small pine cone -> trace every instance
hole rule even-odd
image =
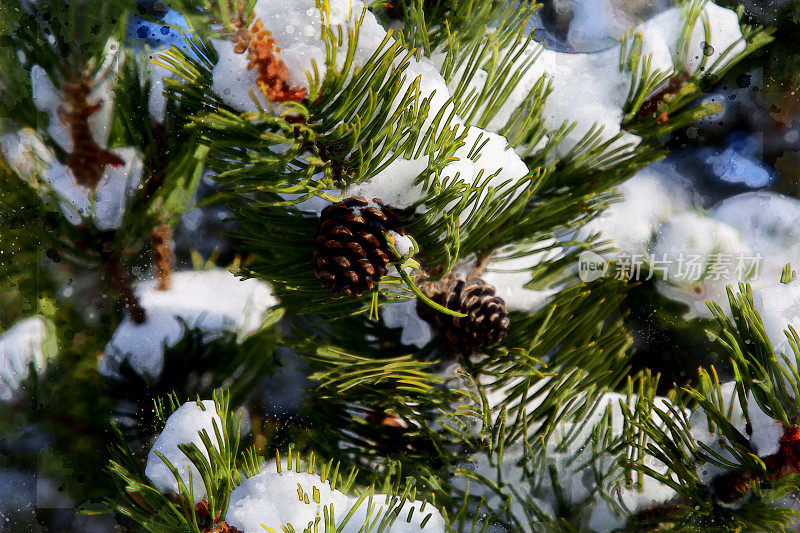
[[[322,286],[335,294],[342,292],[348,295],[360,296],[373,288],[388,271],[387,266],[395,258],[384,237],[383,231],[394,231],[402,234],[399,217],[392,209],[377,202],[380,207],[370,206],[363,197],[351,197],[327,207],[321,213],[316,234],[316,247],[313,257],[316,277],[321,280]]]
[[[451,350],[463,353],[471,353],[483,347],[497,344],[507,336],[509,319],[503,300],[496,295],[495,288],[478,278],[472,278],[465,281],[459,280],[445,289],[438,289],[432,284],[422,289],[430,299],[446,308],[466,314],[466,317],[455,317],[437,311],[420,300],[417,301],[417,311],[420,317],[429,322],[439,335],[443,337]]]

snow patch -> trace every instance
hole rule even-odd
[[[660,280],[657,284],[658,291],[670,299],[689,304],[689,317],[713,317],[705,303],[708,300],[714,300],[723,307],[727,300],[726,287],[731,284],[748,281],[756,256],[736,229],[714,219],[705,216],[698,212],[686,211],[672,216],[658,231],[653,252],[653,261],[650,268]]]
[[[100,230],[110,230],[118,228],[124,216],[127,200],[134,195],[141,181],[143,169],[141,155],[132,147],[112,149],[112,152],[119,156],[125,163],[120,166],[106,165],[103,175],[94,189],[78,183],[70,169],[58,161],[53,161],[41,177],[50,187],[58,199],[61,210],[68,221],[74,225],[81,225],[85,218],[90,218]]]
[[[31,363],[38,373],[46,368],[48,360],[55,355],[56,349],[54,337],[48,322],[42,316],[34,316],[19,321],[6,331],[0,335],[0,401],[8,403],[13,400],[20,392],[20,384],[28,377]]]
[[[615,260],[623,256],[629,259],[635,255],[641,258],[651,251],[653,240],[662,224],[671,216],[686,210],[694,203],[693,192],[687,182],[670,168],[663,165],[656,164],[647,167],[617,186],[621,200],[613,203],[599,216],[582,227],[580,231],[581,240],[587,239],[593,234],[600,232],[599,241],[607,241],[615,250],[603,253],[608,260]]]
[[[126,360],[137,373],[154,378],[160,375],[163,365],[164,346],[174,346],[182,337],[184,330],[182,322],[190,328],[201,328],[210,340],[225,331],[233,331],[245,336],[258,330],[262,324],[262,318],[266,310],[277,303],[268,285],[255,279],[241,280],[226,269],[177,272],[170,275],[171,285],[168,290],[160,291],[156,280],[145,281],[136,288],[136,293],[148,319],[141,325],[126,317],[114,333],[99,364],[100,371],[105,375],[114,375],[117,366]]]
[[[739,230],[747,243],[762,259],[758,273],[754,275],[751,284],[755,287],[766,287],[775,284],[780,278],[784,265],[788,263],[800,268],[800,200],[768,191],[758,191],[740,194],[726,199],[717,204],[712,211],[710,216]]]
[[[388,303],[381,308],[380,315],[384,323],[387,328],[404,328],[401,337],[401,342],[405,345],[413,345],[421,348],[429,343],[432,339],[434,335],[434,331],[428,322],[420,318],[416,310],[417,300],[414,298],[402,302]]]
[[[203,430],[207,431],[212,443],[217,445],[214,428],[215,424],[222,433],[222,423],[213,400],[202,400],[202,408],[195,402],[188,402],[179,407],[167,420],[164,428],[155,441],[147,457],[145,473],[156,489],[163,493],[175,492],[179,493],[178,481],[162,458],[157,453],[162,455],[177,471],[186,487],[191,493],[194,505],[199,503],[207,494],[200,472],[178,446],[182,444],[195,444],[208,460],[209,454],[200,436]]]
[[[545,289],[532,289],[525,286],[532,281],[531,269],[546,261],[552,260],[561,253],[559,248],[549,248],[556,242],[552,239],[538,243],[523,251],[524,255],[517,257],[504,256],[502,250],[496,257],[492,257],[485,272],[481,277],[485,282],[493,286],[496,291],[496,295],[503,299],[508,310],[515,310],[533,313],[542,308],[552,296],[559,292],[562,287],[557,287]]]
[[[781,354],[785,355],[794,365],[798,364],[785,332],[790,325],[800,334],[800,283],[796,280],[788,284],[778,283],[769,287],[752,290],[754,308],[760,315],[767,336],[774,349],[777,360],[783,365]]]
[[[263,467],[263,471],[246,480],[231,493],[229,506],[225,518],[228,524],[241,530],[245,533],[260,533],[269,528],[279,531],[285,526],[291,525],[295,531],[302,531],[319,520],[324,524],[324,508],[335,517],[337,530],[343,533],[358,533],[368,520],[369,496],[357,508],[345,524],[344,520],[359,498],[331,489],[330,482],[322,482],[319,475],[292,471],[283,466],[280,473],[276,471],[276,464],[272,462]],[[387,533],[445,532],[445,523],[443,517],[433,505],[419,501],[405,501],[399,515],[390,528],[386,529]],[[369,518],[370,523],[383,516],[387,495],[375,494],[372,499],[377,509],[373,508]],[[297,498],[301,490],[308,498]],[[421,522],[430,516],[424,526]]]

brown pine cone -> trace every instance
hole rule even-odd
[[[329,289],[334,295],[342,292],[348,295],[359,296],[371,290],[388,271],[386,266],[394,260],[394,256],[386,241],[383,231],[394,231],[402,234],[399,217],[391,208],[382,205],[378,200],[374,200],[379,206],[370,206],[363,197],[352,197],[326,207],[321,213],[316,234],[316,248],[313,255],[316,277],[320,280],[323,287]]]
[[[478,278],[471,278],[466,281],[460,280],[443,289],[437,290],[433,284],[423,290],[430,299],[446,308],[466,314],[466,317],[455,317],[437,311],[420,300],[417,301],[417,311],[420,317],[429,322],[437,333],[442,337],[453,352],[471,353],[483,347],[497,344],[507,336],[509,319],[503,300],[496,296],[495,288]]]

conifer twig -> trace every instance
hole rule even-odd
[[[765,479],[774,480],[787,475],[800,473],[800,426],[784,427],[784,432],[780,439],[780,444],[778,452],[762,458],[765,468],[765,473],[748,469],[735,470],[719,476],[714,480],[713,485],[717,497],[724,503],[730,503],[743,497],[754,482],[761,481]]]
[[[134,322],[138,324],[143,324],[146,320],[146,315],[145,311],[141,306],[132,288],[130,280],[124,268],[118,258],[113,249],[112,239],[107,239],[102,245],[100,251],[101,259],[109,282],[112,288],[119,296],[124,306],[127,313]]]
[[[173,268],[172,237],[171,232],[168,225],[162,224],[153,229],[148,236],[152,248],[153,256],[153,261],[156,271],[156,276],[159,281],[159,285],[158,289],[162,291],[169,289],[170,285],[170,278]]]
[[[637,112],[635,116],[638,120],[649,117],[655,114],[659,109],[659,104],[663,101],[667,101],[673,97],[690,78],[689,74],[685,71],[676,74],[672,76],[663,88],[647,98]],[[667,111],[663,111],[657,118],[659,123],[665,123],[668,119]]]
[[[98,145],[91,132],[88,119],[102,108],[102,100],[92,103],[87,102],[93,88],[91,83],[86,79],[82,77],[64,84],[63,96],[64,104],[59,110],[60,117],[69,130],[70,137],[73,144],[73,149],[67,160],[67,165],[74,175],[77,182],[82,185],[94,188],[102,177],[106,166],[121,166],[125,163],[121,158],[109,150]]]

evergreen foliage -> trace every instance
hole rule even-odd
[[[0,5],[0,134],[17,136],[24,156],[0,160],[0,329],[36,313],[52,319],[61,353],[45,370],[31,367],[20,395],[0,407],[0,465],[34,468],[51,477],[79,467],[93,473],[87,487],[70,479],[69,492],[80,503],[103,501],[103,510],[134,531],[211,533],[236,531],[226,520],[232,491],[269,468],[313,475],[356,500],[347,517],[368,508],[362,531],[386,531],[413,518],[407,503],[422,499],[423,525],[441,515],[451,531],[581,531],[601,505],[630,530],[780,530],[797,517],[780,499],[800,490],[799,412],[800,336],[793,328],[786,335],[794,357],[775,352],[747,285],[728,289],[728,302],[708,303],[716,323],[708,329],[735,377],[731,394],[710,365],[691,383],[665,383],[648,370],[631,371],[634,346],[626,306],[635,282],[607,277],[583,283],[575,274],[575,261],[584,250],[607,251],[600,235],[579,239],[575,233],[617,199],[614,186],[662,157],[664,136],[720,109],[701,100],[705,91],[771,38],[769,29],[743,25],[744,49],[734,54],[735,43],[689,73],[687,50],[696,23],[710,41],[712,29],[701,0],[683,1],[683,27],[674,71],[657,71],[642,50],[642,32],[624,35],[618,65],[629,81],[621,133],[609,137],[598,124],[573,144],[567,140],[577,124],[567,121],[554,128],[543,117],[553,83],[542,76],[500,127],[490,127],[543,52],[526,26],[539,4],[500,0],[408,0],[368,6],[346,26],[335,24],[328,0],[316,2],[326,59],[309,72],[305,97],[262,106],[261,95],[251,94],[258,111],[238,110],[214,89],[221,40],[246,39],[255,1],[168,1],[189,23],[182,31],[188,46],[154,50],[125,43],[124,30],[133,3],[122,0],[91,1],[92,17],[81,18],[89,2],[40,0]],[[101,376],[96,363],[119,323],[163,318],[145,305],[134,281],[156,271],[169,280],[169,258],[154,260],[152,233],[160,226],[172,236],[206,180],[214,190],[204,205],[225,206],[236,226],[229,236],[238,257],[229,267],[239,276],[268,282],[278,301],[247,336],[230,329],[208,335],[201,325],[181,321],[178,340],[165,337],[160,375],[142,375],[125,359]],[[30,79],[35,64],[62,97],[77,79],[94,88],[109,82],[114,101],[106,150],[134,147],[141,160],[142,180],[123,201],[124,215],[111,230],[85,212],[74,222],[48,173],[73,154],[50,133],[59,115],[44,109]],[[394,255],[378,286],[360,297],[329,294],[314,275],[312,259],[319,216],[308,204],[337,202],[407,160],[423,162],[414,183],[421,197],[397,210],[409,247],[387,238]],[[553,292],[541,309],[511,310],[507,337],[473,354],[453,354],[436,337],[420,346],[403,342],[403,330],[385,325],[386,306],[415,300],[443,312],[421,289],[422,284],[484,274],[491,260],[525,258],[534,249],[551,254],[524,269],[528,289]],[[206,497],[197,504],[192,483],[164,456],[179,490],[164,494],[145,473],[142,458],[180,403],[212,396],[220,424],[199,433],[203,445],[182,444],[179,449],[200,475]],[[279,346],[308,364],[311,381],[298,416],[264,420],[256,413],[264,380],[280,372]],[[752,428],[756,411],[782,427],[779,453],[758,455],[737,416]],[[527,170],[520,178],[484,168],[495,133],[502,136]],[[50,443],[44,463],[14,449],[10,434],[23,426],[44,433]],[[368,14],[398,28],[377,44],[367,62],[356,61]],[[413,68],[433,56],[450,93],[432,94]],[[672,491],[670,497],[647,508],[630,508],[628,495],[656,483]],[[164,69],[164,118],[151,115],[155,69]],[[342,516],[331,505],[308,531],[342,531]],[[479,171],[472,182],[446,172],[462,151]],[[586,492],[576,503],[564,476],[579,478]],[[320,502],[316,485],[309,496],[300,486],[298,499]],[[698,416],[707,426],[708,439],[697,438]],[[240,406],[254,407],[251,419],[240,419]],[[797,283],[788,265],[781,282]],[[110,460],[98,452],[110,443]]]

